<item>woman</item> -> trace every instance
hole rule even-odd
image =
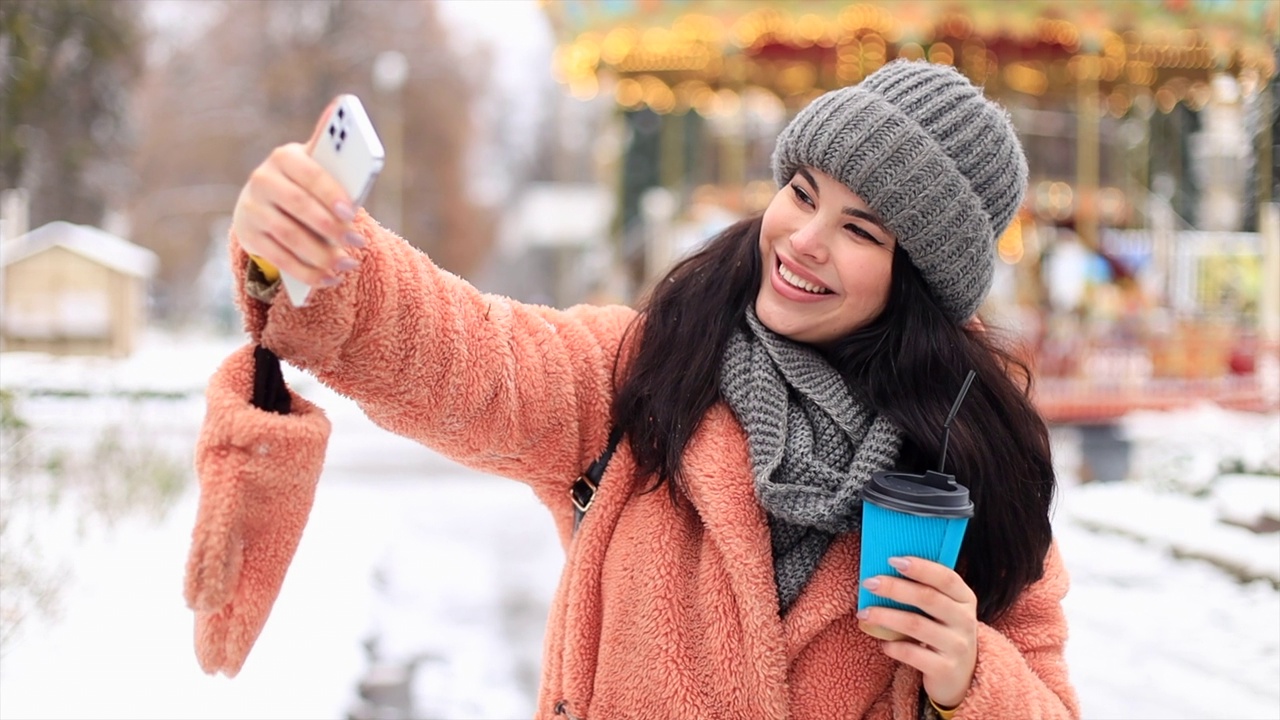
[[[811,103],[781,133],[772,161],[780,189],[762,216],[736,223],[666,275],[639,313],[623,307],[543,308],[480,293],[356,211],[300,144],[280,147],[253,173],[236,207],[231,244],[242,310],[253,339],[358,402],[373,421],[472,466],[528,482],[554,515],[567,561],[549,618],[538,717],[744,718],[1026,718],[1079,716],[1063,660],[1065,572],[1052,542],[1048,513],[1054,487],[1046,428],[973,316],[991,285],[995,241],[1022,202],[1026,162],[1006,115],[952,68],[899,61]],[[188,574],[188,600],[198,612],[197,650],[206,671],[236,673],[265,620],[306,519],[328,429],[317,409],[292,394],[284,416],[250,406],[255,363],[248,348],[229,359],[214,378],[198,457],[203,491]],[[953,423],[947,463],[977,504],[956,570],[916,557],[893,561],[901,575],[865,581],[874,594],[922,608],[924,615],[882,607],[857,612],[859,489],[877,469],[923,470],[939,456],[943,418],[970,369],[979,378]],[[569,489],[616,432],[622,437],[579,527]],[[320,287],[305,308],[278,297],[275,267]],[[906,640],[879,641],[858,629],[860,620],[900,632]]]

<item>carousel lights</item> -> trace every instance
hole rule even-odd
[[[908,42],[899,47],[898,52],[898,57],[910,60],[919,60],[925,57],[925,52],[923,48],[919,43],[912,42]]]
[[[691,95],[690,103],[696,113],[700,116],[706,118],[719,116],[720,112],[720,96],[713,90],[709,87],[705,85],[695,90]]]
[[[1104,57],[1100,59],[1099,73],[1100,79],[1109,82],[1114,82],[1120,75],[1123,68],[1123,60],[1118,60],[1112,57]]]
[[[1041,96],[1047,91],[1049,84],[1048,76],[1045,71],[1043,63],[1036,61],[1029,61],[1025,62],[1017,62],[1006,65],[1003,70],[1002,75],[1005,82],[1010,88],[1022,93],[1037,96]]]
[[[1075,213],[1077,206],[1074,188],[1066,182],[1045,180],[1036,184],[1029,202],[1035,214],[1058,221],[1067,220]],[[1123,224],[1131,208],[1124,190],[1116,187],[1101,187],[1094,192],[1095,203],[1102,218],[1111,224]],[[999,241],[998,248],[1002,258],[1011,263],[1018,261],[1009,259],[1021,250],[1022,235],[1020,227],[1013,223]]]
[[[668,114],[675,108],[676,102],[675,94],[668,85],[661,80],[651,75],[644,75],[639,78],[643,101],[650,109],[659,114]]]
[[[1212,92],[1208,84],[1201,82],[1194,83],[1187,93],[1186,98],[1187,104],[1191,110],[1198,111],[1204,108],[1208,103],[1212,96]]]
[[[692,13],[678,17],[673,23],[672,28],[678,37],[687,42],[696,42],[709,45],[717,45],[723,42],[725,31],[723,24],[716,18],[706,15]]]
[[[885,35],[894,35],[897,31],[897,25],[895,17],[887,10],[876,5],[856,4],[845,8],[837,18],[837,24],[843,34],[850,35],[866,30]]]
[[[1126,221],[1124,217],[1127,213],[1129,206],[1124,190],[1114,187],[1106,187],[1098,190],[1097,195],[1097,201],[1099,212],[1104,220],[1113,225],[1123,225]]]
[[[1080,47],[1080,34],[1078,29],[1067,20],[1039,18],[1033,23],[1033,34],[1040,42],[1056,44],[1074,52]]]
[[[771,40],[786,40],[791,34],[791,21],[789,16],[771,8],[761,8],[747,13],[737,20],[733,25],[732,40],[739,48],[748,49]]]
[[[927,58],[933,64],[954,65],[954,51],[948,43],[944,42],[936,42],[929,49]]]
[[[645,100],[646,105],[656,113],[665,115],[674,111],[676,106],[675,96],[667,85],[652,86],[646,91]]]
[[[601,44],[600,57],[603,62],[612,65],[616,65],[622,62],[638,42],[638,36],[634,28],[627,26],[620,26],[609,31],[605,36]]]
[[[1124,84],[1151,88],[1151,105],[1165,113],[1182,101],[1193,107],[1203,106],[1206,90],[1189,94],[1187,85],[1158,84],[1164,71],[1201,71],[1234,67],[1269,79],[1276,71],[1272,52],[1238,44],[1234,28],[1132,30],[1116,31],[1054,18],[1000,18],[1006,34],[1052,43],[1076,53],[1086,33],[1097,41],[1098,55],[1077,55],[1067,60],[1065,77],[1059,67],[1024,61],[1004,68],[975,31],[973,18],[950,12],[933,21],[927,32],[896,48],[895,57],[926,58],[931,62],[954,65],[977,83],[985,83],[997,69],[1011,90],[1041,96],[1061,78],[1069,80],[1091,79],[1119,85],[1103,92],[1103,111],[1121,118],[1132,106],[1133,94]],[[758,8],[733,21],[694,12],[678,16],[668,28],[638,28],[623,24],[604,33],[589,31],[555,49],[553,75],[576,98],[589,99],[601,92],[597,74],[606,67],[627,75],[685,71],[710,79],[719,75],[724,44],[729,43],[752,53],[767,44],[776,43],[798,48],[817,46],[833,48],[835,79],[840,84],[855,83],[889,60],[889,46],[901,41],[903,19],[880,6],[863,3],[846,6],[833,18],[810,12],[796,16],[773,8]],[[779,93],[792,96],[788,104],[815,87],[805,74],[786,66],[777,72]],[[658,107],[694,107],[692,91],[672,103],[671,87],[664,94],[653,90],[648,94]],[[614,95],[631,99],[635,92],[615,89]],[[939,42],[924,42],[927,37],[939,37]]]
[[[1070,217],[1074,208],[1074,193],[1072,187],[1064,181],[1041,181],[1036,186],[1034,194],[1034,203],[1036,212],[1040,215],[1060,220],[1064,220]]]
[[[1122,86],[1116,88],[1107,96],[1106,105],[1107,109],[1111,116],[1118,119],[1124,117],[1128,112],[1132,104],[1132,98],[1127,88]]]
[[[556,80],[562,84],[571,83],[587,76],[595,76],[599,61],[598,47],[590,42],[582,42],[558,47],[554,50],[552,60],[552,73]]]
[[[728,88],[723,88],[716,93],[718,102],[717,103],[720,115],[725,116],[733,116],[737,115],[741,107],[741,99],[738,93]]]
[[[779,90],[786,95],[795,95],[806,91],[814,87],[817,79],[816,72],[811,63],[795,62],[787,65],[778,73],[775,82]]]
[[[944,17],[938,24],[939,31],[941,35],[961,40],[966,40],[973,34],[973,24],[970,18],[965,15],[952,13]]]
[[[713,58],[710,50],[704,47],[692,46],[677,52],[662,53],[641,49],[632,52],[621,62],[614,66],[619,72],[630,73],[670,71],[701,71],[710,67]]]
[[[1128,51],[1124,37],[1112,31],[1106,31],[1103,36],[1102,47],[1102,53],[1104,57],[1115,58],[1122,61],[1127,57]]]
[[[1024,249],[1022,233],[1022,223],[1020,218],[1015,216],[1001,236],[998,241],[997,248],[998,254],[1002,261],[1013,266],[1024,258]]]
[[[574,78],[568,82],[568,85],[571,96],[578,100],[587,101],[594,99],[599,93],[599,80],[595,74],[589,74]]]
[[[658,27],[650,27],[642,33],[638,50],[660,56],[670,53],[675,45],[672,31],[666,28]]]
[[[1152,85],[1156,79],[1156,71],[1155,67],[1152,63],[1144,61],[1131,61],[1125,64],[1125,75],[1130,83],[1139,85],[1148,86]]]
[[[986,82],[989,68],[988,51],[982,39],[978,37],[973,37],[963,42],[961,49],[961,58],[959,68],[976,83],[980,85]]]
[[[836,66],[837,80],[843,85],[854,84],[863,78],[861,55],[861,43],[856,39],[838,45],[836,53]]]
[[[630,78],[623,78],[617,84],[615,88],[615,100],[619,106],[629,110],[639,109],[643,103],[644,91],[641,85],[637,80]]]
[[[686,80],[676,85],[672,88],[675,98],[675,107],[673,112],[677,114],[683,114],[693,108],[697,99],[705,97],[705,94],[714,93],[702,80]]]

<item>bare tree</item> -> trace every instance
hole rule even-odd
[[[0,187],[26,187],[31,193],[30,221],[36,226],[55,219],[94,224],[101,222],[104,210],[128,192],[127,155],[130,137],[125,123],[129,88],[142,69],[142,34],[138,3],[111,3],[88,0],[6,0],[0,4]]]
[[[136,167],[139,191],[130,209],[136,239],[159,253],[162,259],[161,292],[168,290],[167,310],[181,313],[186,303],[177,290],[188,286],[206,256],[208,232],[215,219],[230,212],[237,191],[254,165],[275,145],[307,137],[320,110],[335,93],[350,92],[359,95],[385,139],[400,137],[402,142],[388,144],[388,165],[368,204],[375,217],[396,189],[403,198],[398,231],[448,269],[464,275],[474,269],[491,247],[495,222],[477,208],[466,192],[465,162],[471,137],[470,108],[477,84],[488,76],[481,68],[461,63],[431,3],[354,0],[309,0],[293,2],[240,1],[216,3],[219,14],[201,39],[171,53],[164,64],[151,69],[137,96],[136,109],[140,131]],[[380,53],[397,50],[406,59],[407,73],[401,89],[389,92],[375,88],[372,69]]]

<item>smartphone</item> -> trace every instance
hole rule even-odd
[[[323,133],[312,152],[313,159],[340,183],[357,208],[363,204],[385,161],[384,148],[359,98],[351,94],[339,95],[325,124]],[[304,305],[311,289],[302,281],[282,272],[281,277],[286,292],[292,304],[296,307]]]

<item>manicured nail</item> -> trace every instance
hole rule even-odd
[[[351,204],[345,201],[339,200],[334,205],[334,211],[338,218],[344,222],[351,222],[355,216],[355,211]]]
[[[354,270],[359,266],[359,262],[353,258],[347,257],[343,257],[338,259],[334,266],[336,272],[343,273]]]
[[[880,586],[881,582],[878,578],[873,577],[867,579],[862,582],[862,586],[870,590],[874,590]]]
[[[344,241],[348,246],[360,248],[364,247],[366,243],[365,239],[360,235],[352,231],[349,231],[344,234]]]
[[[861,620],[867,620],[869,617],[869,609],[863,609],[856,612],[856,617]]]
[[[341,282],[341,278],[337,277],[324,277],[318,282],[319,286],[327,288],[337,286]]]
[[[894,568],[900,571],[906,571],[910,565],[910,559],[899,557],[893,557],[888,559],[888,563]]]

